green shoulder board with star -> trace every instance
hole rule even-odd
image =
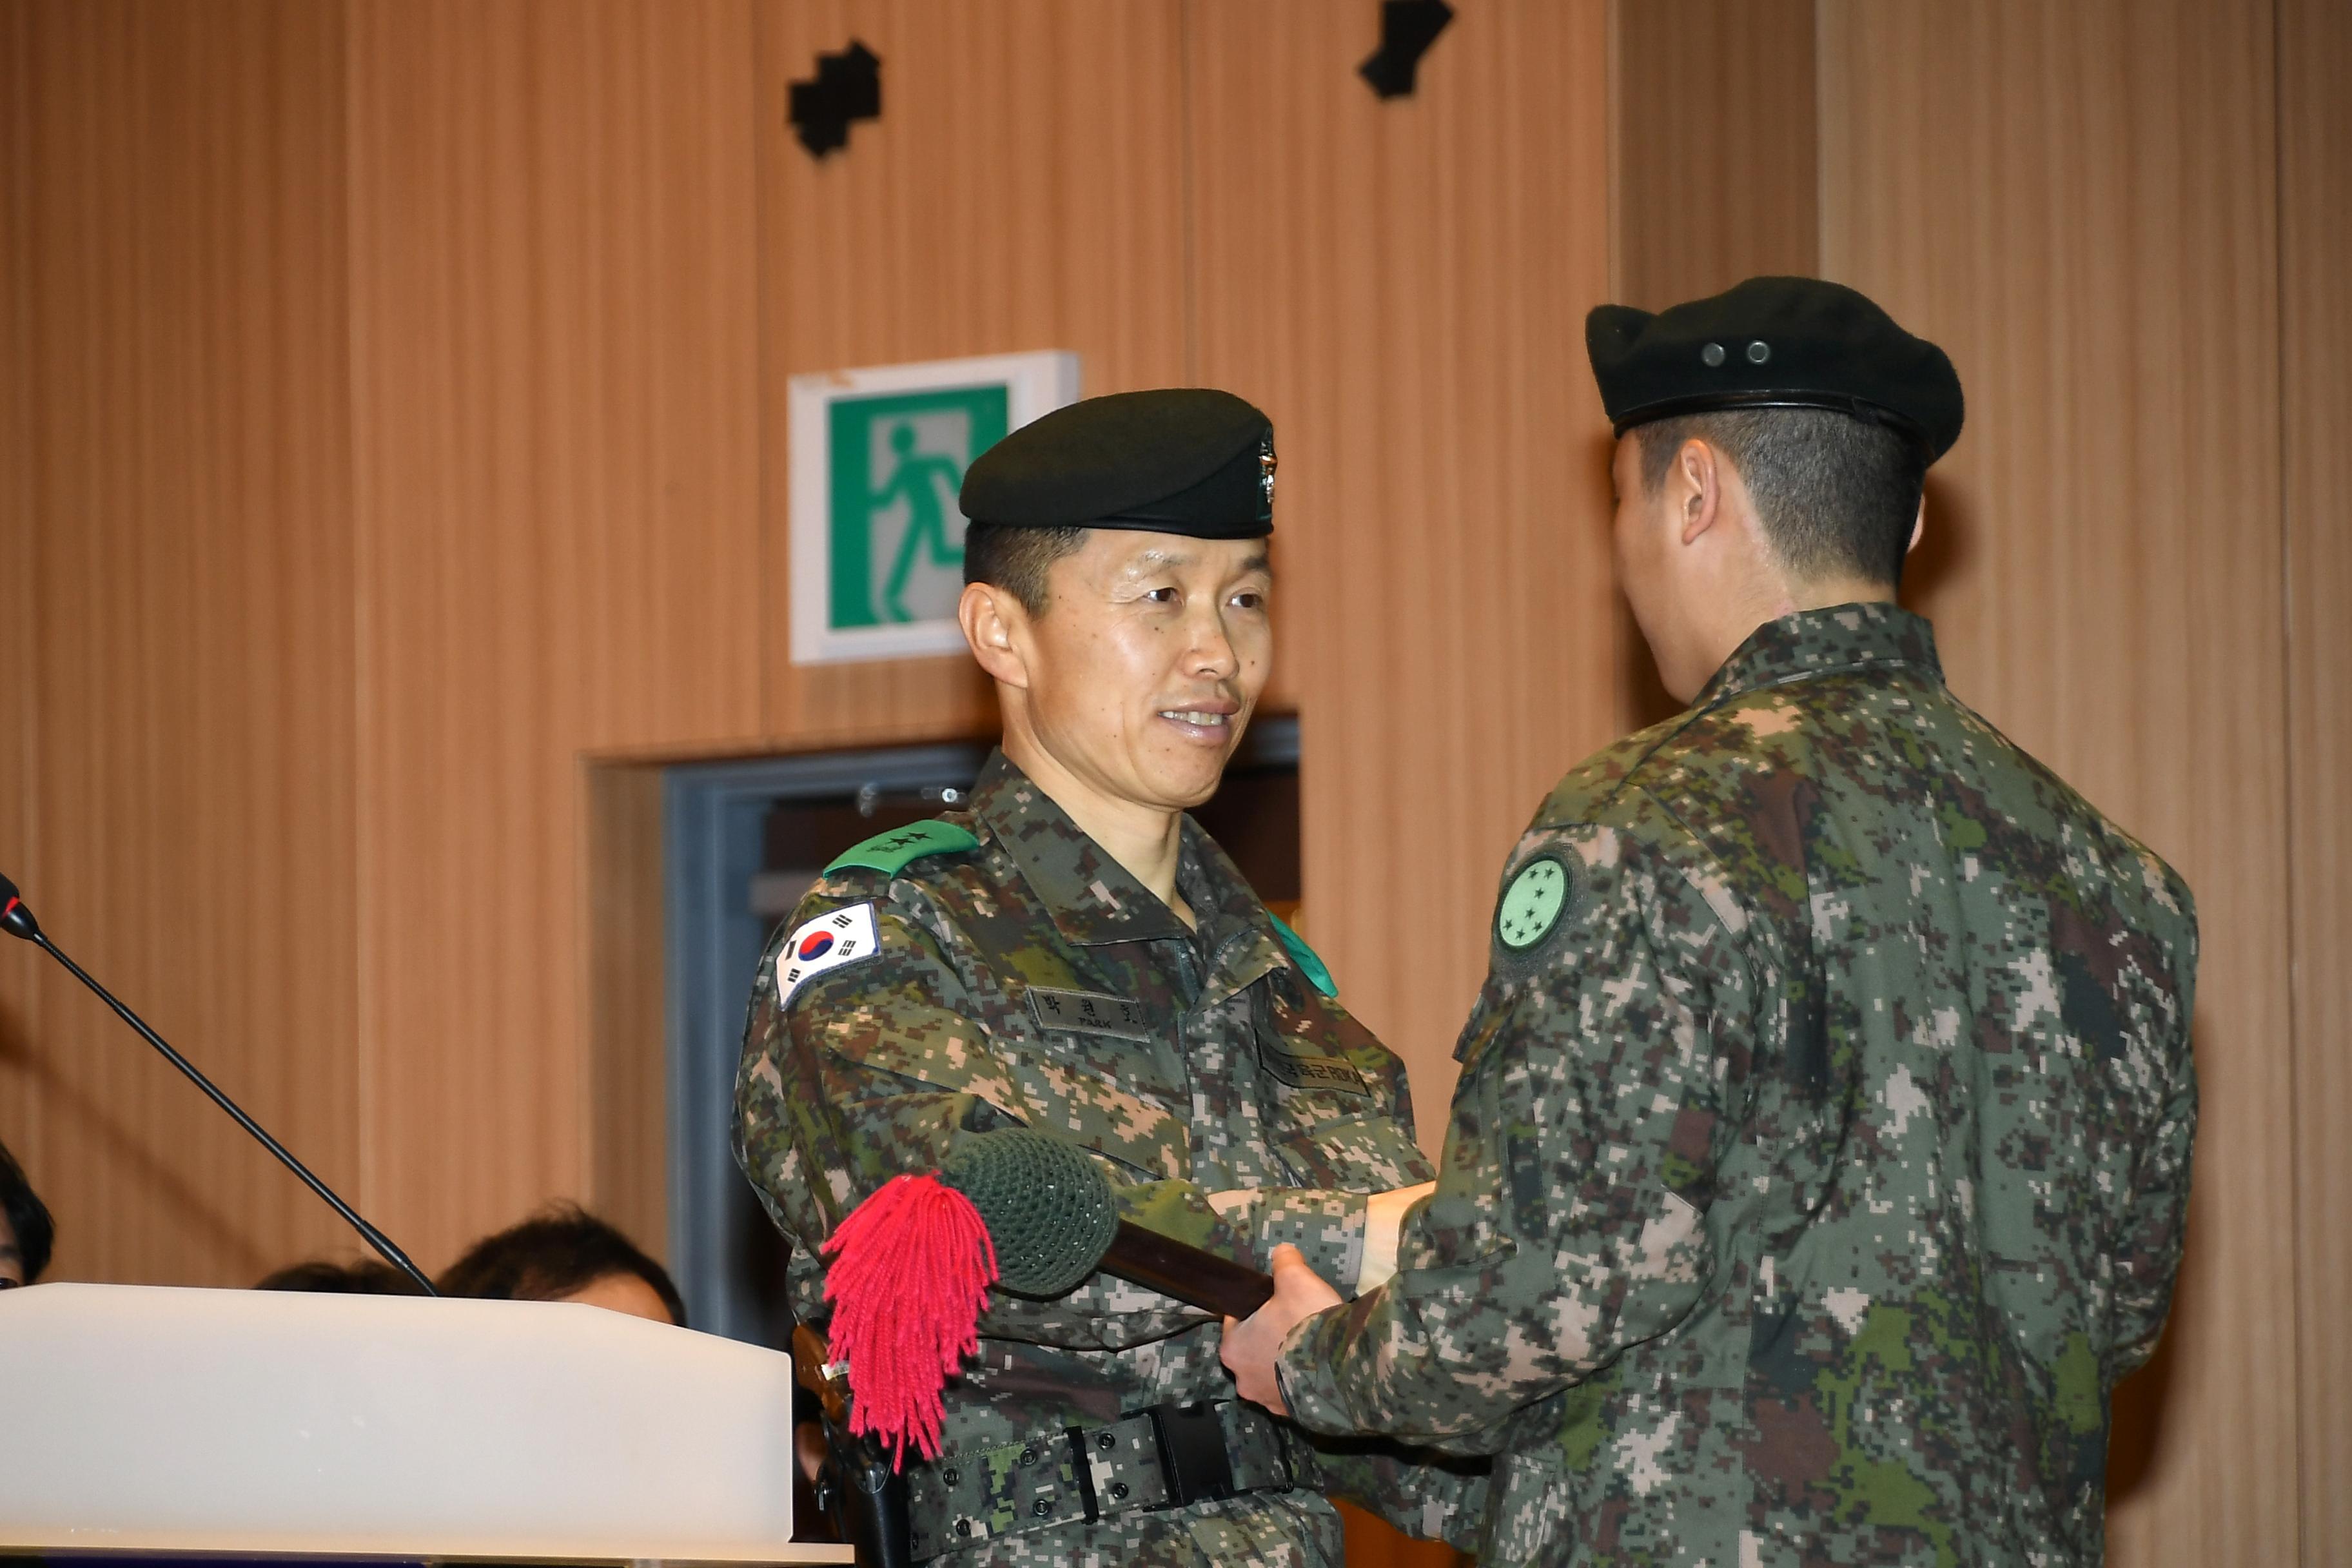
[[[1319,993],[1328,997],[1337,999],[1337,987],[1328,969],[1308,944],[1283,921],[1268,911],[1276,937],[1298,968]]]
[[[867,868],[894,877],[913,861],[934,855],[966,852],[979,847],[980,841],[970,832],[947,821],[934,820],[922,821],[875,836],[851,847],[825,867],[826,874],[850,868]]]

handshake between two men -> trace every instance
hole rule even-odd
[[[1416,1146],[1402,1067],[1340,1003],[1329,972],[1184,813],[1211,796],[1264,689],[1272,654],[1274,440],[1265,416],[1233,395],[1192,388],[1089,399],[1015,431],[970,467],[961,625],[998,696],[1004,733],[965,811],[867,842],[834,863],[761,963],[738,1087],[738,1160],[794,1247],[790,1285],[803,1323],[830,1321],[862,1418],[898,1436],[905,1559],[961,1568],[1071,1562],[1331,1565],[1341,1561],[1333,1493],[1497,1563],[2056,1563],[2096,1554],[2108,1394],[2157,1342],[2179,1260],[2197,1091],[2188,1044],[2196,956],[2194,904],[2177,874],[1950,696],[1928,624],[1895,603],[1905,555],[1925,525],[1924,472],[1959,437],[1963,402],[1950,361],[1853,290],[1810,279],[1760,279],[1658,314],[1604,305],[1587,319],[1587,350],[1615,432],[1613,550],[1620,583],[1682,716],[1601,751],[1561,779],[1504,862],[1439,1171]],[[971,1164],[1017,1131],[1062,1152],[1063,1173],[981,1198]],[[1017,1246],[991,1205],[1087,1189],[1091,1219],[1041,1209]],[[1141,1270],[1113,1242],[1149,1232],[1186,1247]],[[1037,1247],[1079,1265],[1032,1292],[1019,1283]],[[1239,1262],[1273,1272],[1226,1296]]]

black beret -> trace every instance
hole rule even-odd
[[[1911,437],[1932,464],[1958,440],[1965,414],[1960,383],[1949,360],[1937,345],[1906,332],[1878,305],[1851,288],[1815,279],[1759,276],[1717,295],[1653,313],[1616,304],[1596,307],[1586,319],[1587,348],[1606,411],[1618,435],[1635,426],[1676,416],[1736,407],[1818,407],[1886,425]]]
[[[1076,526],[1147,531],[1214,539],[1255,538],[1271,533],[1275,460],[1271,424],[1262,411],[1233,394],[1206,388],[1171,388],[1089,398],[1057,409],[1006,436],[969,465],[960,493],[960,509],[974,523],[1033,527]]]

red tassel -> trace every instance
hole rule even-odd
[[[843,1220],[822,1249],[831,1260],[824,1294],[834,1308],[829,1331],[831,1354],[848,1366],[854,1432],[872,1435],[889,1447],[897,1467],[910,1441],[926,1459],[939,1456],[944,1383],[978,1346],[977,1321],[999,1273],[993,1247],[982,1216],[967,1196],[928,1175],[899,1175],[885,1184]]]

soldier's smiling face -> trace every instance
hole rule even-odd
[[[1008,742],[1017,724],[1068,776],[1108,799],[1160,809],[1188,809],[1211,796],[1267,681],[1273,648],[1268,603],[1273,584],[1265,540],[1211,540],[1125,530],[1091,530],[1079,549],[1052,563],[1044,613],[1031,617],[1012,605],[1011,641],[1018,661],[1017,697],[1008,696]]]

